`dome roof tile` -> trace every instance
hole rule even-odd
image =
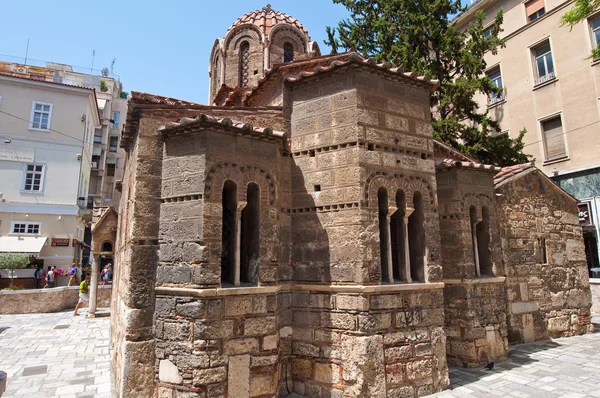
[[[260,10],[250,12],[239,18],[231,25],[227,32],[229,32],[236,27],[245,24],[253,24],[263,31],[263,32],[267,37],[275,25],[283,23],[293,25],[306,35],[307,39],[310,41],[310,37],[308,32],[298,20],[289,15],[273,10],[269,4]]]

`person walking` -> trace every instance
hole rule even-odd
[[[90,274],[86,274],[85,279],[85,280],[80,283],[79,292],[79,299],[74,311],[74,316],[78,316],[78,311],[82,303],[89,303],[89,285],[91,278]]]
[[[55,267],[48,266],[48,271],[46,274],[45,279],[46,283],[45,288],[50,288],[54,287],[55,277]]]
[[[79,280],[77,277],[77,265],[74,263],[72,263],[72,265],[68,273],[68,274],[70,278],[69,279],[68,286],[74,286],[79,284]]]
[[[43,270],[41,265],[37,265],[36,271],[34,273],[34,281],[35,285],[34,288],[36,289],[40,289],[41,279],[42,281],[43,275]]]

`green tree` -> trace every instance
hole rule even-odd
[[[483,23],[484,15],[481,11],[476,14],[473,22],[463,31],[456,30],[447,16],[457,14],[465,10],[458,0],[418,0],[412,1],[390,0],[332,0],[343,5],[350,11],[350,18],[340,21],[335,28],[327,27],[328,38],[324,43],[330,45],[334,53],[341,49],[347,50],[352,49],[364,56],[373,58],[376,62],[388,62],[405,70],[432,77],[440,81],[440,87],[431,97],[434,134],[436,138],[483,162],[498,165],[510,165],[529,161],[529,156],[522,154],[524,129],[515,140],[504,134],[493,134],[501,131],[499,124],[490,118],[486,107],[482,110],[473,99],[477,93],[502,95],[502,90],[496,87],[485,74],[486,66],[484,55],[488,51],[494,54],[505,42],[499,38],[504,13],[499,12],[488,36],[484,35]]]
[[[561,26],[567,26],[571,29],[576,25],[587,18],[589,15],[600,8],[600,0],[576,0],[573,8],[564,14],[561,18]],[[600,58],[600,47],[593,49],[591,54],[589,58],[597,59]]]
[[[29,262],[29,256],[24,253],[0,253],[0,269],[12,270],[25,268]],[[10,286],[13,287],[14,278],[11,278]]]

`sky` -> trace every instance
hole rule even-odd
[[[319,45],[323,54],[328,54],[330,50],[323,42],[326,37],[325,28],[348,16],[347,10],[341,5],[334,4],[332,0],[180,0],[104,0],[96,1],[74,0],[58,0],[50,3],[41,0],[13,1],[4,0],[2,6],[2,27],[4,32],[0,45],[0,60],[23,63],[29,38],[28,64],[40,65],[41,60],[73,65],[75,70],[89,73],[94,52],[93,68],[99,70],[105,67],[110,68],[112,60],[116,59],[113,70],[122,83],[125,91],[142,91],[206,104],[208,95],[208,65],[210,53],[215,40],[223,37],[231,24],[240,16],[263,7],[269,1],[274,10],[289,14],[300,21]]]

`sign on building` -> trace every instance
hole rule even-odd
[[[585,202],[587,203],[580,203],[578,204],[579,214],[579,221],[581,226],[589,226],[593,225],[590,204],[590,203]]]
[[[14,146],[0,146],[0,160],[20,162],[33,162],[35,152],[33,148],[29,148]]]

